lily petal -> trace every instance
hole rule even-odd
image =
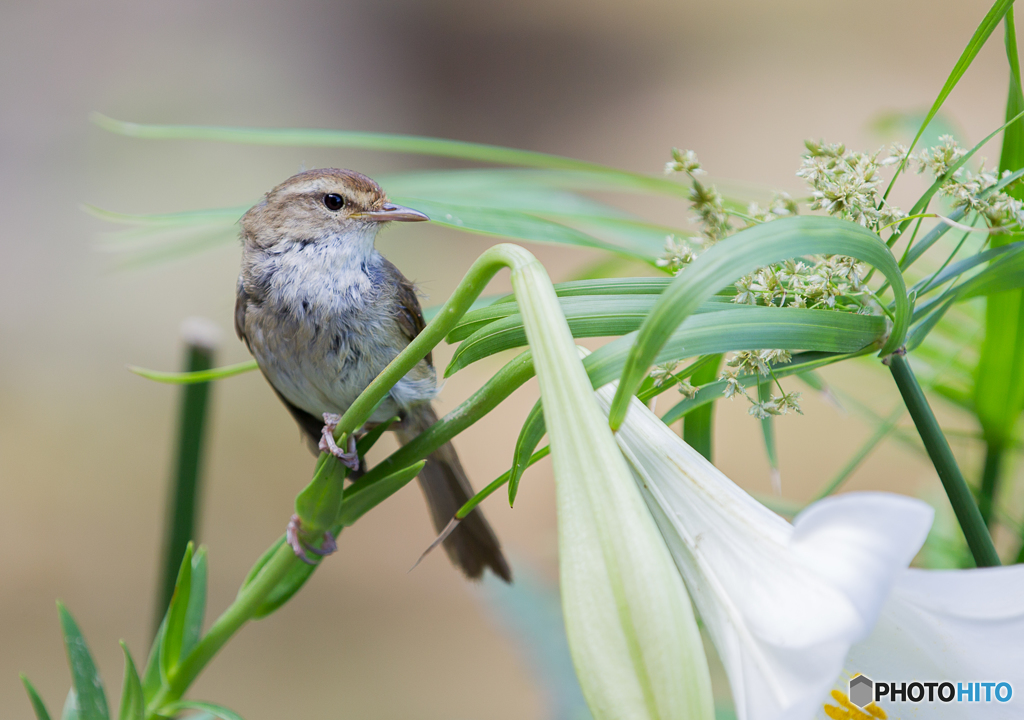
[[[907,570],[901,574],[884,606],[879,619],[869,637],[853,646],[834,689],[846,694],[849,678],[861,673],[877,681],[890,682],[936,681],[967,684],[973,682],[1009,682],[1014,690],[1009,702],[938,702],[916,705],[877,703],[892,716],[894,710],[911,707],[933,720],[968,720],[976,718],[1007,720],[1024,716],[1024,564],[1004,567],[963,570]],[[827,717],[819,710],[818,718]]]
[[[882,493],[847,494],[810,506],[792,525],[753,499],[689,446],[636,399],[616,437],[726,668],[739,720],[812,717],[843,667],[843,661],[851,645],[868,635],[894,582],[924,541],[934,513],[927,504],[907,497]],[[616,389],[614,382],[596,393],[606,412]]]

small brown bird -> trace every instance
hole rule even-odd
[[[334,446],[332,425],[374,378],[426,326],[413,284],[374,248],[375,235],[385,223],[429,220],[423,213],[391,203],[376,182],[358,172],[340,169],[319,169],[298,173],[273,189],[241,218],[243,256],[237,291],[235,326],[263,373],[314,446],[335,454],[351,466],[359,467],[351,444],[347,453]],[[401,422],[394,428],[400,442],[408,442],[438,419],[430,403],[438,391],[430,354],[398,382],[370,419],[373,424],[399,415]],[[429,457],[418,478],[439,533],[473,492],[453,446],[448,442]],[[444,543],[449,556],[471,578],[479,578],[487,567],[508,582],[512,576],[497,539],[479,508],[466,517]],[[292,543],[301,557],[301,546]]]

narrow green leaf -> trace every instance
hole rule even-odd
[[[169,716],[183,710],[187,710],[191,709],[203,711],[221,720],[244,720],[237,713],[221,706],[211,703],[205,702],[181,700],[163,709]]]
[[[141,682],[137,670],[126,643],[121,641],[125,664],[121,698],[119,711],[118,720],[144,720],[145,712],[145,700]]]
[[[610,412],[609,421],[615,430],[624,420],[629,400],[639,386],[670,334],[718,289],[759,268],[774,262],[808,254],[839,254],[853,257],[870,264],[881,271],[892,286],[895,304],[893,328],[880,353],[883,357],[902,345],[908,325],[911,309],[902,275],[889,249],[877,236],[856,224],[826,217],[804,216],[782,219],[749,228],[719,242],[697,258],[661,295],[640,329],[623,372]],[[724,312],[712,314],[716,322]]]
[[[713,417],[714,403],[707,403],[694,409],[684,416],[682,436],[685,442],[695,449],[710,462],[712,461],[713,443]],[[722,358],[721,354],[706,356],[708,362],[699,368],[691,376],[691,384],[699,386],[712,382],[716,379]]]
[[[574,338],[619,336],[638,330],[658,296],[607,296],[562,298],[560,304]],[[501,351],[527,345],[527,340],[522,316],[517,313],[496,320],[486,321],[486,315],[476,315],[463,327],[467,330],[478,328],[458,346],[443,374],[448,377],[472,363]],[[725,309],[742,312],[750,307],[708,302],[697,309],[698,313]],[[508,305],[503,304],[489,314],[501,314]],[[455,337],[462,337],[461,327],[452,330]]]
[[[20,678],[30,699],[36,719],[37,720],[50,720],[49,714],[42,699],[25,674],[20,674]]]
[[[659,295],[671,284],[673,277],[617,277],[596,279],[576,280],[555,284],[554,288],[557,296],[561,297],[605,295]],[[515,295],[508,294],[494,301],[492,305],[515,303]]]
[[[197,225],[213,224],[234,225],[250,206],[245,206],[156,214],[131,214],[112,211],[88,204],[84,204],[80,207],[89,215],[112,223],[160,227],[189,227]]]
[[[396,197],[396,200],[403,202],[428,215],[433,223],[457,230],[530,242],[551,243],[600,249],[651,262],[663,252],[664,234],[656,243],[653,233],[625,235],[619,235],[616,239],[606,240],[563,223],[516,211],[498,210],[431,200]]]
[[[191,585],[188,604],[184,621],[180,654],[182,658],[187,657],[201,638],[206,606],[208,575],[207,551],[201,546],[192,559]]]
[[[970,160],[973,155],[977,152],[993,138],[1014,123],[1018,123],[1024,116],[1024,111],[1014,117],[992,132],[964,154],[960,159],[953,163],[942,177],[936,179],[914,205],[908,213],[911,218],[925,212],[934,196],[948,179]],[[920,225],[921,219],[908,219],[900,223],[898,230],[888,242],[891,247],[910,224],[916,222]],[[900,263],[903,268],[908,256],[914,246],[913,239],[906,249]],[[890,183],[889,190],[895,180],[895,175]]]
[[[399,417],[396,416],[376,425],[363,435],[357,442],[357,453],[360,458],[364,457],[386,431],[390,428],[392,424],[399,421]]]
[[[578,295],[559,297],[559,305],[566,316],[575,337],[612,336],[635,330],[657,300],[657,294],[632,294],[624,295],[596,294],[584,296]],[[468,343],[467,347],[487,337],[499,337],[503,334],[517,330],[516,336],[524,338],[522,318],[515,303],[498,303],[467,313],[446,338],[446,342],[453,343],[477,335],[473,342]],[[714,298],[699,306],[696,313],[748,307],[731,303],[724,298]],[[521,341],[508,346],[522,345]]]
[[[760,420],[766,453],[771,470],[771,485],[776,492],[780,491],[781,485],[779,465],[777,453],[774,417],[770,415]],[[763,380],[758,383],[758,402],[766,402],[770,400],[772,395],[772,387],[771,380]]]
[[[76,698],[75,705],[80,720],[109,720],[109,711],[101,679],[82,633],[71,615],[59,601],[57,606]]]
[[[167,625],[167,619],[166,614],[157,631],[150,648],[146,666],[143,672],[142,682],[144,697],[147,704],[153,699],[161,688],[164,681],[160,669],[161,648]]]
[[[962,283],[956,288],[958,300],[963,300],[982,295],[993,295],[1010,291],[1015,291],[1024,286],[1024,252],[1017,251],[1005,253],[992,262],[988,267]]]
[[[94,113],[92,119],[99,126],[111,132],[136,138],[194,140],[274,146],[341,147],[437,156],[508,165],[585,172],[621,186],[685,197],[690,188],[661,177],[642,175],[570,158],[496,146],[416,136],[309,129],[272,129],[195,126],[149,125],[125,122]]]
[[[974,283],[973,287],[960,289],[960,297],[967,297],[985,290],[991,293],[986,301],[985,334],[975,377],[974,407],[982,427],[989,452],[1006,445],[1016,434],[1016,426],[1024,405],[1024,368],[1020,359],[1024,356],[1024,290],[1020,289],[1024,266],[1005,256],[990,264],[989,271],[1001,265],[1016,270],[1009,276],[998,274],[988,280],[980,280],[981,273],[964,284]],[[1012,7],[1007,13],[1005,43],[1010,75],[1006,115],[1024,110],[1024,101]],[[1006,131],[999,170],[1021,171],[1024,166],[1024,128],[1018,127],[1014,132]],[[1004,246],[1022,237],[1018,235],[991,238],[993,247]],[[1016,187],[1008,192],[1018,199],[1024,198],[1024,188]],[[993,478],[992,485],[998,485],[998,478]]]
[[[949,95],[970,66],[992,32],[1012,6],[1014,0],[997,0],[978,26],[974,34],[958,60],[925,118],[910,147],[911,151],[915,147],[928,125],[935,116]]]
[[[513,507],[520,481],[531,460],[532,455],[546,432],[541,401],[538,399],[525,420],[518,437],[514,450],[512,467],[509,472],[508,482],[509,506]]]
[[[912,326],[909,332],[906,344],[906,348],[908,352],[915,350],[924,340],[953,304],[956,299],[955,297],[951,297],[940,305],[920,322]]]
[[[1009,121],[1024,112],[1024,93],[1022,89],[1020,67],[1016,37],[1013,6],[1011,5],[1006,11],[1004,19],[1005,37],[1005,46],[1009,70],[1009,84],[1005,117]],[[999,165],[1000,171],[1007,169],[1014,170],[1024,168],[1024,124],[1015,123],[1005,131]],[[1019,190],[1011,193],[1020,200],[1024,195],[1024,191]]]
[[[987,249],[955,263],[951,264],[936,274],[920,281],[910,288],[910,292],[917,292],[919,297],[940,287],[950,280],[958,277],[984,263],[993,260],[1007,253],[1015,254],[1024,251],[1024,241],[1019,241],[1006,245]]]
[[[359,481],[362,485],[378,482],[388,476],[423,459],[488,413],[534,375],[532,353],[526,350],[511,360],[465,401],[432,426],[371,469]]]
[[[505,472],[468,500],[456,513],[455,517],[460,520],[464,518],[483,501],[487,497],[510,480],[511,470]],[[525,464],[526,467],[532,466],[534,463],[550,454],[550,447],[546,446],[533,454]]]
[[[904,270],[908,268],[953,227],[946,222],[940,222],[918,242],[908,247],[900,261],[899,266]],[[1024,176],[1024,171],[1019,170],[1002,179],[995,185],[980,193],[978,197],[982,198],[994,192],[998,192],[1017,181]],[[948,219],[954,222],[962,221],[965,215],[965,210],[961,208],[950,214]],[[996,233],[992,236],[997,239],[1000,234]],[[997,243],[994,238],[993,243]]]
[[[258,369],[257,361],[254,360],[202,371],[190,372],[166,372],[151,370],[129,365],[127,369],[131,372],[154,381],[171,384],[189,384],[207,382],[217,380],[252,371]]]
[[[165,617],[166,628],[161,643],[159,664],[161,676],[165,682],[170,678],[182,659],[182,649],[185,629],[185,625],[191,590],[193,546],[190,542],[182,560],[174,592]]]
[[[343,526],[350,526],[367,512],[385,500],[404,486],[419,474],[425,464],[424,459],[407,467],[390,474],[377,481],[367,484],[358,480],[345,489],[345,497],[338,523]]]

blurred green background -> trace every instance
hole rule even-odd
[[[804,137],[822,137],[869,149],[884,142],[870,127],[883,113],[927,108],[986,8],[987,2],[729,2],[530,0],[516,3],[324,1],[6,2],[0,8],[0,567],[0,714],[31,717],[16,674],[26,671],[54,709],[69,685],[53,601],[60,597],[78,618],[111,690],[120,688],[120,637],[142,659],[148,645],[178,392],[128,374],[125,363],[171,370],[181,365],[180,324],[188,315],[211,317],[224,331],[220,365],[249,357],[231,330],[239,247],[227,244],[168,263],[119,270],[117,256],[96,249],[111,228],[78,209],[83,201],[123,212],[160,212],[246,204],[303,167],[342,166],[373,174],[429,166],[431,160],[348,151],[140,141],[111,136],[88,123],[90,111],[139,122],[321,127],[434,135],[570,155],[643,172],[660,172],[672,145],[694,149],[715,178],[802,194],[796,171]],[[199,680],[190,696],[218,701],[251,720],[287,717],[416,718],[533,718],[550,712],[542,676],[483,591],[464,581],[439,552],[410,574],[407,570],[434,536],[418,490],[409,486],[342,536],[341,549],[283,611],[243,630]],[[259,375],[251,374],[215,386],[200,532],[211,558],[210,616],[226,607],[253,560],[284,530],[295,494],[308,481],[313,463],[292,421]],[[784,497],[803,502],[841,467],[871,429],[804,391],[804,414],[778,421]],[[550,468],[546,461],[528,473],[513,512],[498,493],[484,507],[516,566],[541,582],[557,583],[556,529]],[[438,304],[491,240],[415,225],[386,231],[378,246]],[[1003,122],[1006,74],[999,30],[945,106],[966,140],[976,141]],[[455,443],[478,488],[507,469],[519,424],[537,396],[532,384]],[[746,416],[746,402],[718,403],[715,460],[728,475],[753,492],[770,492],[758,423]],[[888,489],[933,495],[940,491],[934,472],[921,454],[889,442],[858,470],[847,489]],[[824,373],[831,382],[885,414],[898,402],[889,375],[849,363]],[[500,365],[494,358],[459,373],[445,385],[438,410],[448,412]],[[602,258],[595,252],[532,246],[557,281]],[[657,220],[679,224],[689,215],[686,207],[620,197]],[[977,449],[953,440],[967,476],[976,479],[981,464]],[[938,404],[940,419],[971,431],[968,421]],[[443,368],[451,351],[440,347],[434,361]]]

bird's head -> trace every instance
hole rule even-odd
[[[294,244],[306,244],[327,241],[351,242],[372,247],[374,237],[383,223],[394,221],[424,221],[429,219],[425,214],[390,202],[375,180],[355,171],[331,168],[305,171],[290,178],[268,192],[263,200],[252,208],[241,218],[242,236],[247,248],[271,251],[284,251]]]

